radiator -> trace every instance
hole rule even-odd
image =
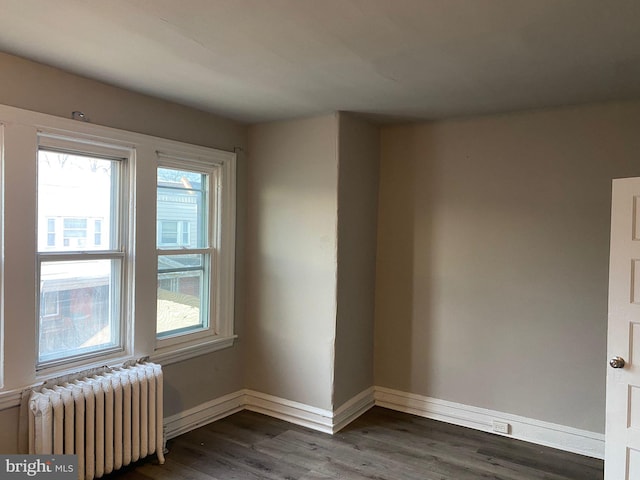
[[[150,363],[142,363],[131,366],[115,369],[96,375],[40,389],[32,393],[29,400],[29,454],[78,454],[78,478],[88,480],[100,477],[147,456],[155,453],[160,463],[164,463],[163,420],[163,380],[161,366]]]

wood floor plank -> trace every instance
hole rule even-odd
[[[137,471],[147,476],[147,477],[159,480],[219,480],[212,476],[194,469],[188,466],[180,464],[176,462],[169,462],[165,465],[152,464],[148,462],[138,467]]]
[[[393,443],[402,440],[408,440],[412,447],[446,456],[449,453],[463,459],[476,469],[486,469],[489,464],[500,465],[519,472],[515,478],[539,478],[580,478],[585,480],[602,479],[602,461],[508,438],[418,417],[409,416],[396,412],[382,410],[381,415],[369,416],[360,425],[356,425],[355,437],[377,434],[385,442]],[[509,476],[506,471],[500,474]],[[345,435],[349,434],[347,428]]]
[[[272,438],[286,431],[291,429],[292,425],[254,412],[245,411],[233,423],[221,421],[205,425],[202,429],[212,433],[216,433],[228,440],[244,446],[249,446],[262,440]]]
[[[307,474],[299,479],[300,480],[335,480],[336,478],[335,476],[331,476],[318,472],[312,471]]]
[[[412,430],[402,427],[403,433],[400,435],[384,423],[370,425],[365,429],[348,432],[338,435],[363,449],[378,451],[404,460],[417,466],[425,465],[425,452],[434,459],[434,468],[441,464],[445,465],[443,473],[453,477],[464,478],[475,478],[482,473],[512,480],[529,479],[533,480],[544,479],[562,480],[567,478],[552,471],[542,471],[522,462],[513,462],[510,455],[500,456],[478,450],[478,441],[460,441],[466,434],[473,434],[460,429],[460,436],[448,435],[448,439],[438,435],[428,428],[416,428]],[[494,445],[489,441],[494,438],[487,438],[483,444]],[[494,446],[498,452],[499,448]]]
[[[178,457],[176,461],[183,465],[187,466],[220,480],[256,480],[265,478],[251,472],[227,458],[222,457],[215,451],[206,452],[206,453],[199,452],[187,444],[174,444],[166,458],[168,462],[173,459],[168,456],[173,454]]]
[[[601,460],[585,457],[500,436],[380,408],[374,407],[340,432],[332,436],[252,412],[244,411],[180,436],[170,442],[165,465],[158,465],[148,461],[111,475],[108,479],[143,480],[258,480],[484,480],[603,480],[603,464]]]
[[[289,459],[295,458],[302,462],[313,464],[315,471],[332,475],[342,475],[345,479],[347,474],[355,478],[356,475],[371,478],[374,473],[382,478],[389,478],[395,475],[401,475],[408,480],[420,480],[424,476],[417,476],[412,469],[390,457],[383,458],[372,451],[361,450],[355,445],[351,445],[345,442],[337,441],[329,435],[320,435],[309,432],[290,431],[278,436],[278,442],[288,442]],[[266,442],[255,447],[262,450],[268,449],[271,442]]]
[[[524,478],[535,480],[563,480],[564,477],[554,475],[550,476],[546,473],[538,471],[522,465],[513,464],[507,460],[500,459],[487,455],[479,454],[474,450],[468,448],[454,447],[441,442],[429,442],[427,449],[418,438],[407,438],[405,442],[398,442],[393,436],[378,435],[365,438],[354,438],[353,442],[363,449],[375,452],[381,458],[390,457],[407,464],[416,469],[428,469],[441,475],[462,480],[478,478],[478,475],[482,474],[508,480],[520,480]]]
[[[199,429],[190,433],[189,440],[199,445],[194,448],[200,449],[208,453],[212,458],[216,458],[234,465],[238,468],[254,474],[260,478],[279,480],[283,478],[288,479],[294,479],[299,478],[308,472],[309,468],[302,464],[286,462],[265,454],[254,448],[241,446],[232,441],[228,441],[218,436],[216,432],[212,432],[206,429]]]

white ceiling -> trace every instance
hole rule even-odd
[[[313,115],[339,110],[361,112],[383,120],[452,117],[616,99],[640,98],[640,0],[0,0],[0,49],[96,79],[247,122],[254,122]]]

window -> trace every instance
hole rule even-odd
[[[191,243],[190,241],[191,221],[159,220],[157,227],[157,243],[158,247],[169,247],[173,246],[188,247]],[[167,215],[169,212],[159,210],[157,214]]]
[[[56,219],[54,218],[50,218],[48,219],[47,220],[47,246],[49,247],[53,247],[55,246],[56,236]]]
[[[102,246],[102,220],[98,219],[99,220],[94,220],[94,245],[97,246]]]
[[[38,154],[37,211],[38,225],[46,225],[45,231],[38,235],[39,320],[38,325],[38,365],[42,367],[80,357],[89,356],[122,349],[123,313],[123,298],[126,256],[123,238],[125,216],[121,210],[124,192],[122,178],[126,158],[94,152],[90,145],[73,145],[60,148],[53,139],[42,138]],[[62,245],[55,246],[55,218],[62,218]],[[88,242],[89,219],[97,217],[102,218],[91,223],[95,233],[93,245]],[[107,241],[102,245],[103,233]]]
[[[58,291],[45,292],[42,293],[41,305],[42,317],[50,317],[59,315],[59,307],[60,303],[58,297]]]
[[[156,224],[157,262],[157,309],[156,330],[159,352],[186,345],[202,346],[210,342],[232,341],[233,337],[233,238],[234,234],[233,171],[231,162],[180,157],[160,154],[157,172]]]
[[[0,202],[4,222],[2,271],[3,315],[0,319],[0,406],[18,406],[22,389],[66,374],[105,365],[115,366],[144,356],[165,365],[234,345],[235,158],[234,154],[0,105],[0,176],[3,181]],[[175,309],[165,328],[158,328],[158,292]],[[158,167],[164,170],[166,184],[158,184]]]
[[[209,229],[209,214],[212,206],[210,200],[210,186],[213,174],[207,172],[159,167],[157,173],[157,214],[158,222],[157,245],[159,249],[158,260],[158,282],[157,333],[159,337],[173,336],[209,328],[209,315],[211,296],[210,276],[212,253]],[[194,225],[195,235],[190,237],[190,224]],[[170,247],[179,247],[178,251],[172,251]]]
[[[87,218],[63,218],[63,224],[64,228],[63,233],[63,242],[65,247],[84,247],[86,243],[87,231]]]

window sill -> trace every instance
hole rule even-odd
[[[197,344],[167,347],[160,349],[153,355],[148,360],[165,366],[202,355],[210,353],[233,346],[237,335],[227,337],[219,337],[205,342],[201,342]],[[65,370],[59,370],[55,372],[50,372],[37,378],[38,382],[30,386],[26,386],[21,389],[8,390],[4,392],[0,391],[0,411],[20,406],[23,391],[41,385],[46,380],[70,373],[77,372],[77,367]],[[94,364],[84,365],[82,369],[87,369],[101,366],[105,364],[104,360]],[[117,360],[113,365],[118,365],[128,358],[117,358]]]
[[[55,369],[36,372],[35,383],[27,384],[20,388],[8,389],[4,391],[0,391],[0,411],[15,407],[20,406],[23,392],[38,388],[48,381],[70,375],[81,374],[96,369],[105,367],[110,368],[116,368],[135,360],[133,357],[121,355],[100,358],[91,363],[86,363],[68,364],[60,366]]]
[[[11,408],[20,406],[21,402],[22,394],[23,390],[11,390],[4,392],[0,392],[0,411],[2,411]]]
[[[160,364],[164,366],[213,352],[233,346],[235,340],[237,335],[225,337],[220,337],[193,345],[164,347],[158,350],[150,357],[150,361]]]

